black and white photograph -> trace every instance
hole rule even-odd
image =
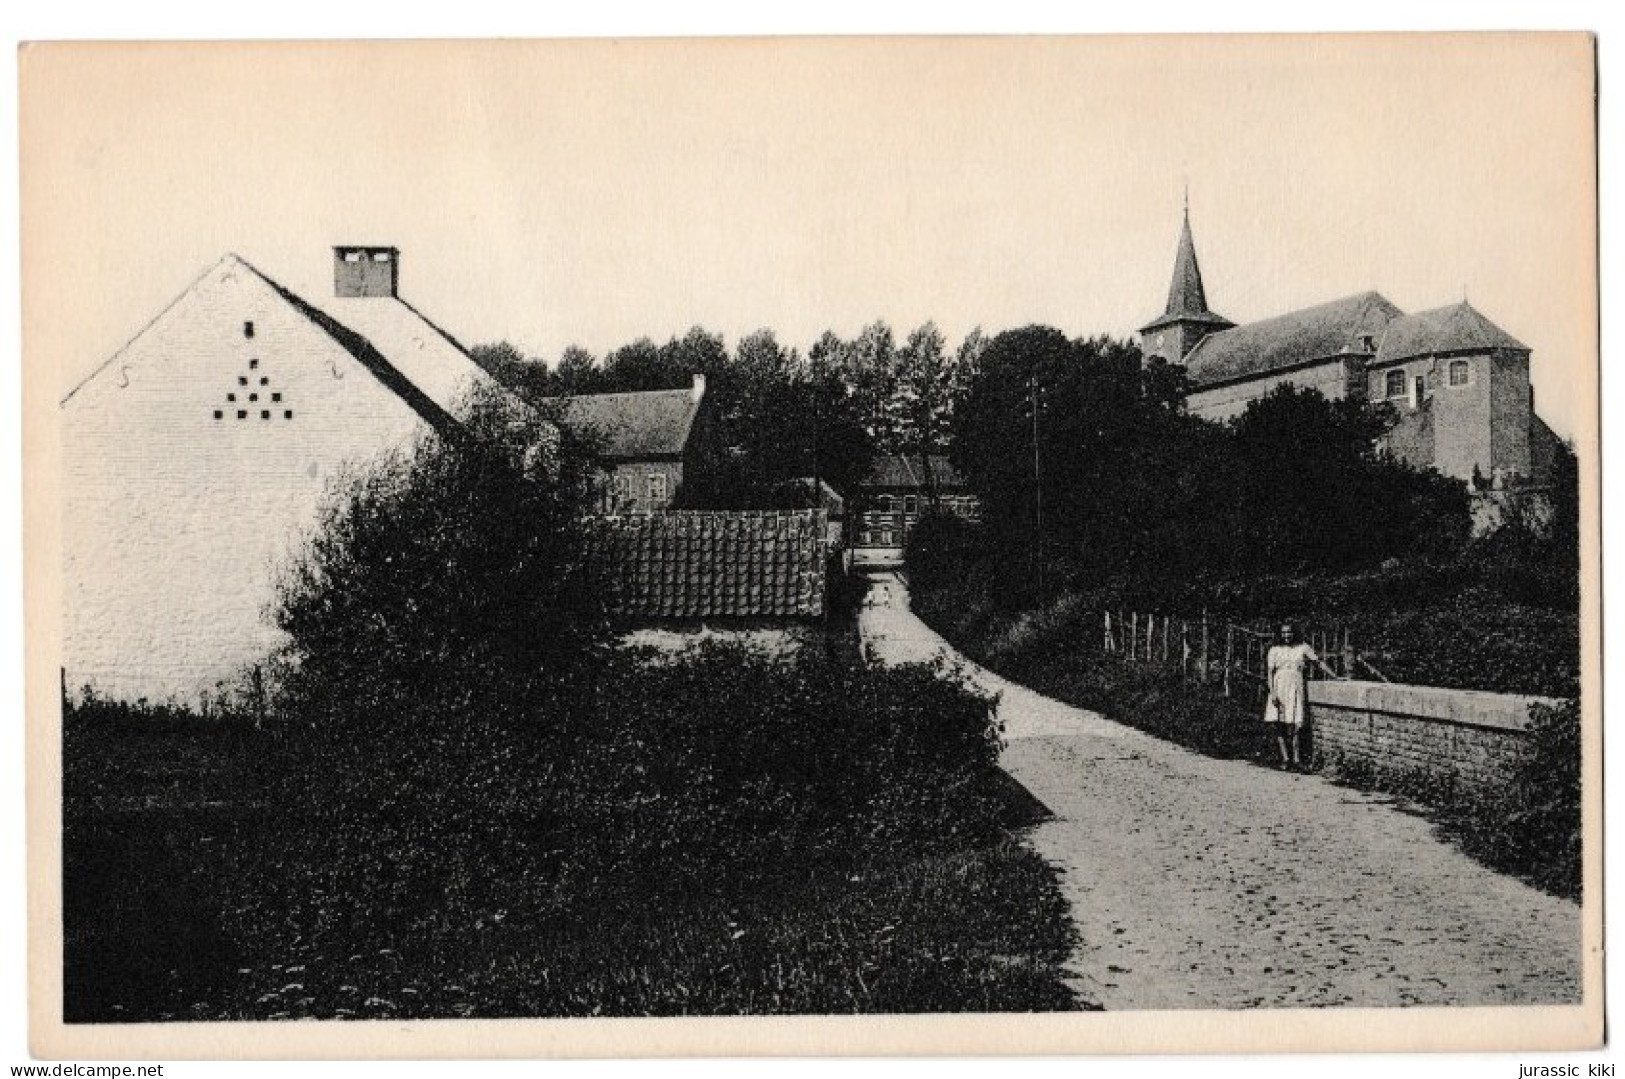
[[[1603,1043],[1596,39],[1579,33],[31,43],[20,50],[32,1044],[42,1057],[776,1055],[1593,1049]]]

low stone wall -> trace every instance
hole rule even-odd
[[[1504,776],[1522,751],[1532,703],[1557,704],[1551,698],[1363,681],[1325,681],[1309,683],[1311,729],[1316,753],[1329,765],[1365,764],[1378,774],[1409,778],[1423,772],[1438,780],[1490,789]]]

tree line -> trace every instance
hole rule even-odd
[[[815,475],[850,496],[879,454],[946,455],[983,503],[981,539],[999,579],[994,593],[1015,599],[1039,585],[1096,588],[1107,583],[1151,591],[1284,574],[1355,571],[1400,559],[1450,557],[1465,549],[1472,529],[1467,485],[1385,455],[1380,440],[1398,417],[1388,404],[1354,399],[1329,400],[1316,391],[1284,385],[1226,424],[1193,416],[1184,405],[1191,388],[1183,367],[1144,358],[1134,342],[1105,336],[1074,338],[1051,326],[1031,325],[988,336],[975,329],[954,349],[930,321],[900,340],[878,320],[848,339],[827,331],[803,354],[763,328],[727,347],[722,337],[698,327],[659,346],[646,337],[597,357],[572,346],[551,366],[504,342],[474,349],[475,357],[497,377],[534,401],[576,394],[687,387],[695,373],[705,374],[721,449],[706,478],[683,492],[690,506],[774,506],[787,480]],[[1575,566],[1571,455],[1561,462],[1556,534],[1528,557]]]
[[[827,330],[805,351],[783,345],[772,331],[764,328],[739,339],[730,351],[722,337],[697,326],[660,346],[646,336],[598,357],[577,346],[568,347],[552,365],[504,341],[474,347],[470,353],[485,369],[533,403],[571,395],[685,388],[697,372],[705,376],[717,438],[717,456],[694,482],[685,482],[684,503],[695,506],[735,507],[772,505],[789,496],[786,481],[816,476],[844,494],[854,492],[878,455],[932,455],[946,452],[953,407],[987,341],[976,329],[954,350],[935,324],[927,321],[899,342],[890,325],[877,320],[849,339]]]

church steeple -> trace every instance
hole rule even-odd
[[[1230,328],[1234,324],[1208,308],[1191,228],[1187,193],[1182,226],[1165,312],[1141,329],[1142,351],[1147,357],[1158,356],[1170,362],[1179,362],[1207,334]]]

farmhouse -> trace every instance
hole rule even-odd
[[[297,295],[232,253],[204,273],[128,343],[63,398],[64,676],[73,688],[86,684],[114,697],[192,700],[213,692],[281,643],[266,614],[277,567],[315,525],[330,481],[424,435],[457,437],[459,409],[472,392],[505,392],[469,358],[462,346],[397,295],[400,254],[392,247],[334,247],[334,294],[317,305]]]
[[[900,566],[910,532],[929,508],[969,518],[977,514],[977,501],[963,477],[953,469],[945,456],[890,455],[877,457],[860,487],[860,510],[851,544],[854,566]]]
[[[1477,475],[1499,487],[1545,482],[1561,442],[1535,412],[1529,372],[1531,349],[1465,302],[1407,315],[1377,292],[1366,292],[1240,326],[1209,309],[1186,209],[1165,311],[1140,329],[1143,354],[1184,366],[1193,386],[1187,404],[1193,414],[1221,422],[1239,416],[1249,403],[1285,383],[1315,388],[1329,398],[1361,397],[1394,405],[1400,418],[1387,437],[1385,449],[1409,463],[1467,481]]]
[[[691,387],[686,389],[580,395],[556,400],[562,408],[561,422],[598,437],[597,454],[603,470],[602,509],[607,513],[647,513],[661,511],[672,505],[686,477],[693,479],[702,473],[711,444],[712,428],[704,375],[695,373]]]

